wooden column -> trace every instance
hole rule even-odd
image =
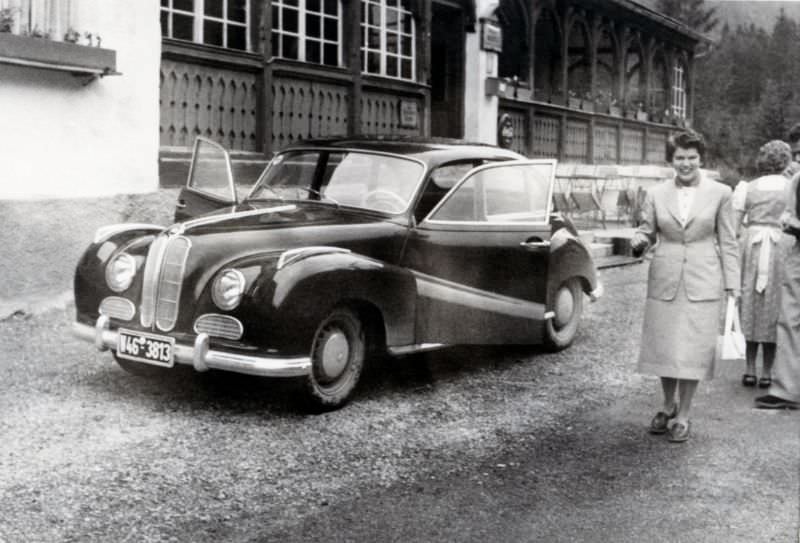
[[[257,145],[268,158],[275,151],[272,147],[272,136],[274,129],[273,124],[272,59],[273,54],[271,42],[272,26],[272,19],[271,0],[262,3],[256,2],[254,20],[259,21],[259,25],[255,25],[253,41],[262,53],[263,65],[258,84],[256,127],[257,135]]]
[[[417,19],[420,27],[417,33],[418,55],[418,80],[426,85],[427,90],[424,94],[423,105],[423,114],[422,135],[426,137],[431,135],[431,95],[430,91],[431,51],[432,5],[432,0],[422,0],[420,4],[422,12]]]
[[[357,1],[342,2],[343,10],[343,45],[345,53],[345,62],[350,69],[351,79],[347,116],[347,135],[351,136],[361,133],[362,109],[362,66],[360,49],[361,45],[361,3]]]

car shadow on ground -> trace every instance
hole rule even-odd
[[[303,379],[265,378],[215,370],[199,373],[189,366],[179,365],[150,377],[131,375],[111,360],[82,380],[85,385],[105,395],[110,399],[133,401],[137,399],[157,410],[221,410],[231,414],[240,413],[293,414],[297,415],[314,414],[319,412],[305,402]],[[396,394],[421,394],[435,392],[437,384],[468,379],[473,376],[490,372],[503,373],[516,365],[547,354],[543,349],[533,346],[462,346],[396,357],[387,356],[369,360],[357,389],[351,401],[356,402],[362,400],[381,401],[384,397]]]

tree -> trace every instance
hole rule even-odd
[[[716,13],[716,7],[706,7],[704,0],[658,0],[656,9],[662,13],[683,22],[692,29],[704,34],[708,34],[715,29],[719,22]]]

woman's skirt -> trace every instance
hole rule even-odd
[[[743,333],[748,341],[776,343],[776,325],[778,317],[779,301],[779,294],[783,277],[784,261],[786,253],[790,244],[787,236],[782,237],[777,243],[767,239],[753,244],[751,240],[753,234],[752,230],[748,228],[748,235],[744,236],[741,247],[742,295],[740,302],[740,314]],[[769,256],[769,268],[766,285],[762,292],[758,292],[756,288],[758,276],[758,266],[762,243],[772,244]]]
[[[720,330],[720,320],[721,306],[724,299],[704,301],[690,301],[687,297],[684,283],[682,278],[675,299],[667,301],[647,297],[646,302],[640,353],[638,363],[638,372],[663,377],[692,380],[709,380],[713,378],[716,343]]]

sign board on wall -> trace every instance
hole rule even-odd
[[[502,30],[499,25],[488,20],[483,20],[481,24],[481,50],[490,51],[500,53],[502,52]]]
[[[418,119],[419,115],[417,102],[412,100],[400,100],[400,126],[404,128],[418,128]]]

